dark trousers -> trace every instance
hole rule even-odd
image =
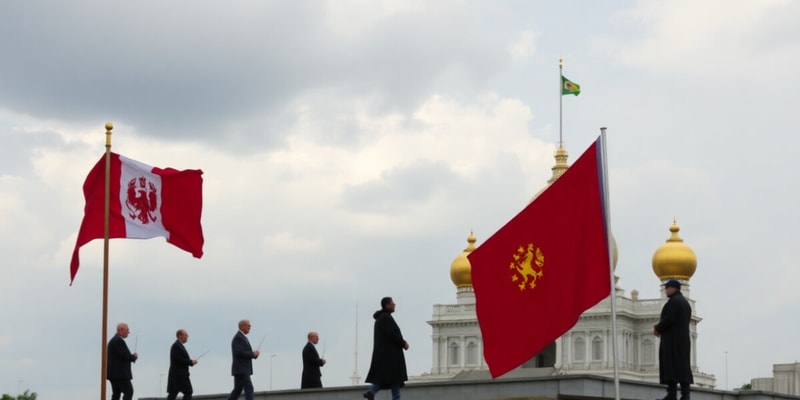
[[[396,383],[391,386],[391,388],[392,400],[400,400],[400,393],[401,383]],[[381,391],[381,386],[376,384],[372,384],[369,389],[368,391],[374,394],[376,394],[380,389]]]
[[[253,400],[253,396],[254,390],[250,375],[238,374],[233,376],[234,378],[234,387],[227,399],[230,400],[237,400],[242,392],[243,390],[245,395],[245,400]]]
[[[183,393],[183,400],[191,400],[193,392],[191,388],[188,388],[188,389],[180,391],[178,390],[171,392],[168,393],[167,400],[177,400],[177,396],[178,392]]]
[[[665,400],[673,400],[677,399],[677,388],[678,384],[673,382],[667,384],[667,397],[665,397]],[[690,384],[681,382],[680,385],[681,393],[680,400],[690,400]]]
[[[122,380],[110,380],[112,392],[111,400],[120,400],[120,394],[123,400],[133,400],[133,388],[131,380],[124,379]]]

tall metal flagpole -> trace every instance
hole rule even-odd
[[[101,371],[101,379],[100,400],[106,400],[106,384],[107,358],[107,348],[106,344],[107,338],[108,290],[108,272],[109,250],[109,243],[110,229],[109,225],[110,217],[110,185],[111,153],[111,136],[113,128],[113,124],[109,122],[105,124],[106,132],[105,171],[104,216],[103,281],[102,316]]]
[[[559,98],[559,147],[563,147],[562,126],[562,113],[563,91],[563,59],[561,56],[559,59],[559,90],[558,94]]]
[[[608,248],[610,275],[610,286],[611,290],[610,301],[611,309],[612,360],[614,372],[614,386],[615,400],[620,400],[619,387],[620,376],[619,371],[617,341],[616,306],[616,298],[613,259],[612,237],[611,232],[610,207],[608,177],[607,152],[606,145],[606,128],[601,126],[601,137],[603,180],[604,205],[606,220],[606,236]]]

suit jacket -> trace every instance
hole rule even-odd
[[[238,331],[234,337],[231,344],[232,350],[232,375],[252,375],[253,371],[252,366],[252,361],[255,357],[249,341],[242,331]]]
[[[170,365],[168,374],[167,393],[176,393],[181,392],[183,393],[192,392],[192,388],[189,376],[189,367],[193,366],[193,362],[183,344],[180,340],[176,340],[171,347],[170,354]]]
[[[129,350],[125,341],[119,334],[115,334],[108,343],[107,348],[107,380],[132,380],[131,364],[137,360]]]
[[[301,381],[301,389],[310,388],[322,388],[321,377],[320,367],[324,364],[323,363],[315,347],[311,342],[307,342],[302,352],[303,366]]]

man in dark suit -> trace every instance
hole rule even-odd
[[[654,326],[654,336],[660,337],[659,356],[660,383],[667,385],[667,395],[663,400],[677,400],[677,385],[680,384],[681,395],[679,400],[690,400],[690,385],[693,381],[690,360],[691,345],[690,332],[690,324],[692,313],[691,306],[681,292],[681,284],[678,280],[672,279],[663,284],[668,301],[663,305],[659,323]]]
[[[111,382],[112,392],[111,400],[119,400],[122,394],[124,400],[133,400],[133,393],[131,363],[138,359],[138,354],[130,352],[124,339],[128,337],[130,331],[127,323],[118,323],[116,333],[109,341],[107,347],[107,379]]]
[[[399,327],[391,315],[395,310],[395,303],[391,297],[384,297],[381,301],[381,309],[375,312],[373,316],[375,320],[373,349],[370,368],[365,381],[372,384],[368,391],[364,393],[363,397],[369,400],[373,400],[377,392],[381,389],[391,389],[392,400],[400,400],[400,389],[408,379],[406,365],[403,351],[409,349],[409,344],[404,339]]]
[[[252,364],[252,360],[257,358],[260,354],[259,350],[253,350],[246,336],[250,332],[251,326],[249,320],[241,320],[238,325],[239,330],[234,337],[231,344],[232,352],[232,375],[234,378],[234,387],[227,400],[237,400],[244,389],[245,400],[253,400],[253,394],[254,390],[251,378],[253,371]]]
[[[319,340],[319,336],[317,332],[312,331],[307,334],[308,341],[302,351],[303,367],[301,382],[301,389],[316,388],[322,388],[320,367],[325,365],[326,360],[320,357],[315,347]]]
[[[183,393],[183,400],[191,400],[193,391],[190,379],[189,367],[196,365],[198,361],[191,359],[184,345],[188,339],[188,335],[187,331],[183,329],[179,329],[176,333],[177,340],[172,344],[170,352],[170,363],[167,386],[168,400],[176,400],[178,392]]]

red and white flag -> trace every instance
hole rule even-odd
[[[201,224],[202,200],[202,170],[186,170],[180,171],[170,168],[163,169],[150,166],[111,152],[109,238],[127,238],[144,239],[156,237],[165,237],[167,241],[199,258],[203,255],[202,249],[204,241]],[[92,240],[104,238],[105,156],[103,156],[89,173],[83,187],[86,204],[84,217],[78,235],[70,266],[71,284],[75,277],[79,266],[79,248]]]

